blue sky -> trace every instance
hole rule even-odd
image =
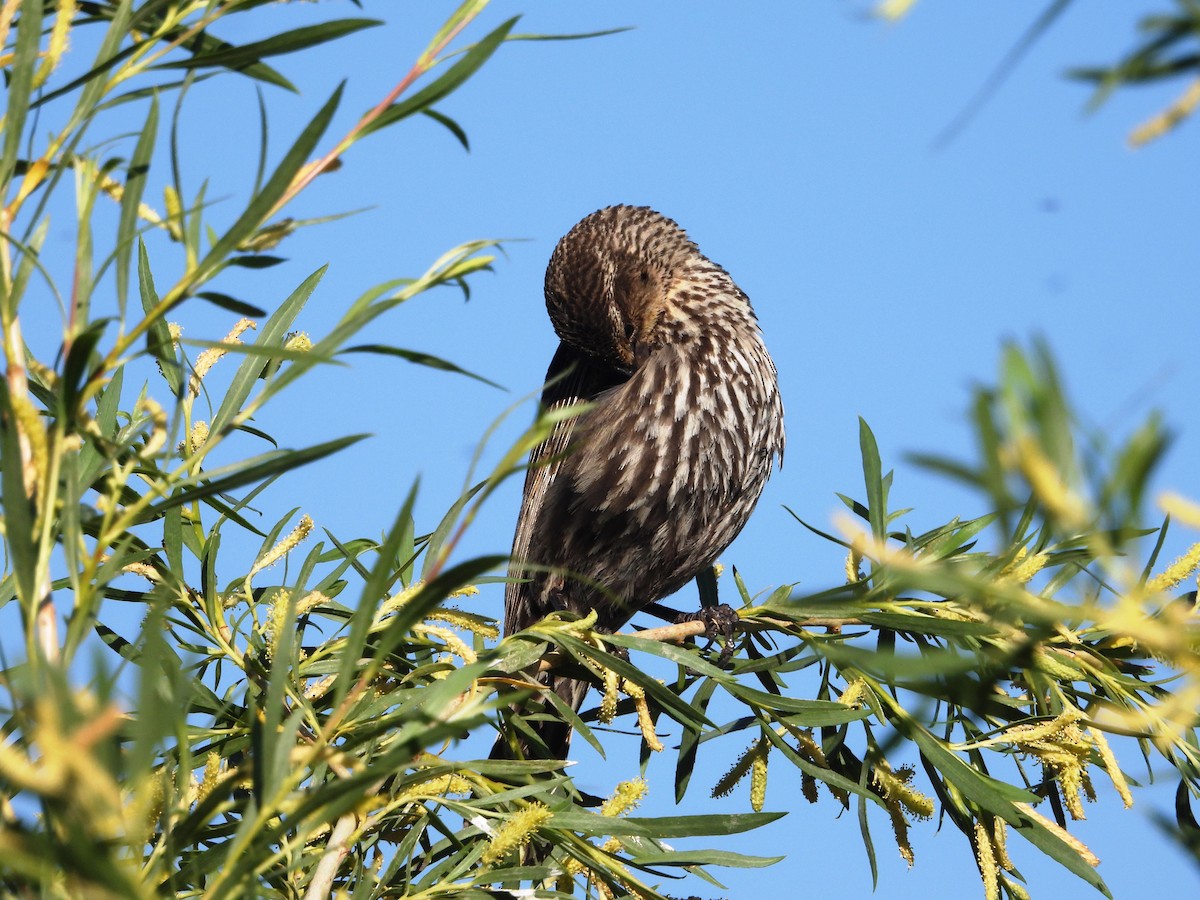
[[[543,267],[557,239],[584,214],[617,201],[650,205],[677,220],[752,298],[778,367],[787,411],[788,453],[748,528],[722,560],[736,564],[753,591],[788,583],[813,592],[841,580],[842,556],[795,524],[783,504],[814,523],[828,523],[840,492],[861,495],[857,416],[868,420],[896,477],[893,498],[915,530],[985,511],[977,500],[905,464],[906,451],[970,452],[963,415],[972,385],[995,379],[1003,341],[1046,337],[1085,422],[1120,436],[1158,408],[1177,437],[1157,486],[1200,498],[1196,393],[1200,370],[1195,234],[1200,233],[1195,125],[1137,152],[1125,145],[1129,129],[1172,100],[1181,85],[1120,93],[1097,113],[1084,113],[1089,89],[1061,77],[1068,66],[1110,62],[1130,48],[1137,16],[1165,3],[1075,4],[949,147],[934,143],[1046,3],[919,3],[911,17],[895,27],[866,18],[867,2],[741,5],[706,3],[530,3],[495,3],[472,33],[478,37],[510,15],[525,13],[517,32],[566,33],[636,25],[632,32],[581,42],[517,43],[503,47],[478,76],[439,107],[469,132],[470,154],[432,121],[410,120],[350,150],[339,172],[322,177],[288,212],[301,218],[373,205],[363,214],[294,235],[281,249],[291,263],[241,278],[243,298],[270,308],[321,262],[331,266],[299,324],[319,336],[355,296],[386,279],[420,274],[442,251],[473,237],[517,237],[491,273],[475,278],[469,304],[447,289],[418,299],[376,323],[363,339],[442,355],[507,387],[509,392],[391,360],[355,357],[350,368],[326,369],[265,413],[258,425],[292,446],[369,429],[376,437],[296,476],[266,497],[266,522],[297,504],[340,537],[375,535],[389,524],[415,476],[423,480],[418,527],[430,527],[460,492],[484,427],[522,396],[536,393],[556,342],[540,298]],[[388,23],[278,67],[302,88],[298,97],[267,89],[276,157],[343,77],[348,91],[330,135],[342,133],[402,76],[453,3],[365,1],[363,13]],[[842,897],[868,897],[872,887],[854,815],[802,802],[796,785],[779,776],[768,791],[767,809],[792,811],[780,824],[738,841],[736,850],[789,858],[773,868],[728,873],[729,896],[764,890]],[[185,184],[211,177],[210,197],[240,193],[251,179],[258,118],[251,90],[232,76],[196,86],[184,108]],[[1105,788],[1077,832],[1105,861],[1101,871],[1117,897],[1144,896],[1149,865],[1159,886],[1196,888],[1196,871],[1156,835],[1145,800],[1129,812]],[[906,872],[882,818],[873,822],[883,897],[981,895],[965,839],[933,822],[913,826],[917,866]],[[507,551],[519,497],[515,481],[492,501],[460,549],[463,554]],[[1085,884],[1022,846],[1016,861],[1038,896],[1088,896]],[[219,338],[231,317],[197,305],[180,313],[190,337]],[[501,429],[484,460],[494,460],[533,415],[529,404]],[[650,815],[671,815],[669,771],[651,782]],[[288,8],[288,17],[356,15],[325,3]],[[501,591],[486,589],[477,608],[499,616]],[[170,250],[155,258],[157,280],[169,283]],[[273,29],[285,13],[267,8],[258,24]],[[748,808],[744,791],[719,805],[730,811]],[[714,780],[738,747],[709,762]],[[1190,539],[1176,532],[1167,552],[1181,552]],[[711,809],[697,791],[686,811]],[[226,30],[236,43],[259,35]]]

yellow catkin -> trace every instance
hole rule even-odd
[[[1065,843],[1086,863],[1094,868],[1100,864],[1099,858],[1084,844],[1076,837],[1053,821],[1040,814],[1030,804],[1017,802],[1013,806],[1027,816],[1035,820]]]
[[[811,804],[817,803],[819,799],[818,788],[816,780],[813,776],[806,772],[801,774],[801,782],[802,796]]]
[[[872,770],[872,779],[886,800],[898,803],[921,819],[929,819],[935,810],[933,800],[911,786],[910,781],[914,773],[910,767],[905,766],[896,771],[891,770],[887,763],[881,760]]]
[[[491,865],[503,859],[511,852],[518,849],[528,843],[535,832],[552,818],[552,814],[548,807],[539,802],[534,802],[512,814],[497,830],[481,857],[481,861],[486,865]]]
[[[768,777],[768,755],[770,747],[770,743],[761,738],[755,742],[751,764],[751,806],[754,812],[761,812],[764,807]]]
[[[1088,734],[1094,744],[1109,776],[1122,801],[1125,808],[1130,808],[1134,801],[1127,782],[1116,758],[1109,744],[1101,731],[1095,728],[1088,728]]]
[[[712,563],[712,568],[713,574],[715,578],[720,578],[723,573],[725,569],[725,565],[719,562]]]
[[[856,583],[862,580],[861,565],[862,555],[859,549],[853,547],[848,551],[845,563],[845,574],[847,583]]]
[[[992,843],[994,855],[997,862],[1004,871],[1012,872],[1016,869],[1007,851],[1007,822],[998,816],[993,818]]]
[[[976,822],[974,830],[977,858],[983,884],[985,900],[999,900],[999,870],[992,846],[990,833],[983,823]]]
[[[440,621],[448,624],[457,629],[475,634],[487,639],[494,639],[499,637],[499,629],[481,621],[465,613],[446,608],[439,608],[424,618],[426,622]]]
[[[1181,122],[1193,114],[1200,103],[1200,79],[1196,79],[1188,86],[1180,97],[1164,110],[1133,130],[1129,138],[1130,146],[1139,147],[1159,138],[1173,129]]]
[[[642,778],[635,778],[618,783],[611,797],[602,804],[600,811],[600,815],[614,817],[624,815],[637,807],[648,791],[647,782]]]
[[[620,677],[618,673],[610,669],[603,670],[604,692],[598,712],[598,720],[603,724],[608,724],[612,722],[616,714],[619,696]]]
[[[6,46],[12,23],[20,6],[21,0],[5,0],[0,10],[0,48]],[[7,66],[12,64],[12,54],[4,54],[0,59],[0,64]]]
[[[209,424],[204,419],[193,423],[191,431],[187,433],[187,455],[192,456],[200,449],[209,438]]]
[[[637,687],[637,694],[633,696],[639,724],[646,745],[654,752],[661,752],[665,747],[656,734],[654,724],[644,692]],[[626,689],[628,693],[629,683],[626,681]]]
[[[885,805],[892,825],[898,851],[911,869],[915,861],[915,855],[908,834],[908,823],[898,802],[889,800]]]
[[[1172,519],[1193,528],[1200,528],[1200,504],[1173,493],[1165,493],[1159,497],[1158,502],[1163,511],[1172,517]]]
[[[750,770],[752,766],[756,743],[752,743],[735,761],[730,768],[714,786],[711,793],[714,798],[728,796],[736,786]]]
[[[1006,889],[1012,900],[1031,900],[1031,896],[1021,883],[1010,878],[1002,875]]]
[[[314,523],[310,516],[304,513],[295,528],[260,559],[255,563],[245,578],[245,594],[250,595],[252,578],[259,572],[275,564],[306,538],[313,528]]]
[[[875,6],[875,14],[880,17],[892,21],[896,21],[905,16],[911,9],[916,0],[879,0]]]
[[[33,83],[35,89],[41,87],[59,64],[68,47],[70,29],[77,5],[75,0],[59,0],[57,14],[51,30],[47,49]]]
[[[864,679],[858,678],[851,681],[838,699],[838,703],[855,708],[860,708],[865,705],[864,697],[867,691],[867,685]]]
[[[1197,542],[1184,554],[1177,559],[1160,574],[1150,579],[1146,586],[1148,592],[1155,593],[1168,590],[1176,586],[1200,567],[1200,542]]]
[[[154,583],[160,583],[162,580],[158,572],[151,566],[145,563],[139,562],[133,562],[123,566],[121,570],[124,573],[138,575]],[[101,561],[107,561],[108,556],[104,556]]]
[[[210,347],[197,356],[189,386],[190,393],[195,397],[199,394],[202,381],[218,360],[228,352],[226,347]],[[253,329],[257,327],[256,323],[247,317],[239,320],[221,342],[227,344],[241,344],[240,335],[249,329]]]
[[[306,352],[312,349],[313,345],[310,337],[306,332],[300,331],[289,335],[284,345],[284,349],[291,351],[302,352]]]
[[[1049,556],[1041,552],[1029,554],[1027,548],[1022,546],[1011,563],[1002,570],[1001,577],[1010,579],[1020,584],[1026,584],[1039,572],[1043,569],[1049,560]]]
[[[147,459],[156,454],[166,442],[168,421],[166,413],[156,401],[149,397],[142,397],[135,406],[135,411],[145,413],[149,418],[151,425],[151,431],[145,443],[138,453],[140,458]]]
[[[280,637],[288,623],[287,615],[291,601],[291,591],[282,590],[277,592],[268,612],[265,629],[268,641],[268,655],[273,658]],[[329,598],[321,592],[313,590],[296,602],[293,614],[295,619],[305,615],[320,604],[329,602]]]
[[[801,730],[792,733],[797,742],[797,749],[801,754],[823,768],[828,768],[828,762],[822,748],[812,737],[811,730]]]
[[[1088,785],[1086,765],[1093,746],[1078,724],[1084,715],[1078,709],[1069,708],[1052,720],[1032,725],[1014,726],[1003,733],[1000,738],[1010,741],[1021,751],[1035,756],[1046,771],[1059,785],[1064,803],[1073,819],[1085,819],[1081,798]]]
[[[473,649],[466,644],[456,633],[445,627],[425,624],[416,627],[419,632],[436,637],[441,639],[450,653],[459,657],[466,663],[472,663],[477,660],[477,656]]]
[[[407,787],[395,800],[399,803],[409,802],[417,799],[442,797],[452,794],[470,794],[473,790],[473,784],[463,776],[453,773],[448,773]]]
[[[1051,515],[1062,522],[1068,528],[1081,528],[1086,525],[1087,513],[1085,506],[1063,481],[1053,463],[1030,436],[1019,437],[1014,449],[1016,462],[1038,499]]]
[[[220,781],[222,771],[221,758],[216,752],[210,752],[206,758],[205,767],[197,791],[197,802],[201,802],[210,795]]]
[[[10,395],[11,405],[21,433],[26,437],[29,446],[30,460],[24,471],[25,488],[28,495],[32,497],[36,487],[45,484],[49,465],[49,448],[46,429],[36,408],[27,397],[15,393]]]

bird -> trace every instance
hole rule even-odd
[[[557,611],[596,615],[594,629],[611,633],[622,627],[639,611],[677,591],[711,565],[745,526],[775,465],[782,465],[785,437],[777,371],[748,298],[724,269],[706,257],[676,222],[647,206],[615,205],[588,214],[559,240],[546,269],[544,291],[548,315],[560,342],[548,368],[541,400],[543,413],[585,403],[582,414],[562,418],[530,453],[505,592],[504,634],[513,635]],[[572,728],[547,704],[532,727],[541,745],[500,736],[494,756],[566,760]],[[550,670],[535,677],[578,712],[589,684]]]

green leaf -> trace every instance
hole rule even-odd
[[[416,364],[467,376],[495,388],[506,390],[502,386],[482,376],[464,369],[451,362],[430,354],[379,344],[366,344],[344,348],[341,353],[369,353],[395,356]]]
[[[1015,813],[1019,820],[1015,822],[1009,819],[1016,833],[1027,840],[1048,856],[1053,859],[1107,897],[1112,896],[1102,878],[1079,854],[1073,847],[1039,821],[1018,809]]]
[[[306,278],[289,296],[272,315],[259,331],[254,346],[271,349],[282,348],[287,332],[325,273],[327,266],[322,266]],[[262,359],[248,354],[240,364],[210,424],[210,431],[221,434],[238,419],[263,367]],[[270,394],[271,389],[269,385],[264,388],[260,403]]]
[[[897,717],[897,728],[917,743],[923,753],[929,758],[940,774],[966,797],[988,812],[1003,819],[1015,827],[1021,824],[1021,814],[1014,808],[1013,803],[1036,803],[1036,797],[1030,792],[985,775],[970,766],[923,727],[905,714]]]
[[[248,484],[264,480],[333,454],[365,438],[365,433],[332,440],[300,450],[274,451],[240,462],[194,476],[179,482],[175,493],[151,506],[141,520],[154,519],[169,508],[186,504]]]
[[[0,159],[0,185],[4,185],[6,194],[16,166],[26,118],[30,105],[34,75],[39,59],[39,46],[43,16],[43,4],[39,2],[22,3],[11,67],[6,68],[8,103],[3,125],[3,155]]]
[[[410,97],[392,105],[362,130],[364,136],[392,124],[418,112],[422,112],[454,91],[477,71],[505,40],[520,17],[513,17],[502,24],[466,51],[461,58],[436,80]]]
[[[747,855],[729,851],[711,850],[696,850],[694,851],[661,851],[637,853],[631,858],[635,864],[645,866],[658,866],[662,865],[685,866],[711,865],[732,868],[760,868],[772,865],[786,858],[785,856],[765,857]]]
[[[172,61],[155,65],[153,69],[188,69],[214,67],[221,67],[237,71],[246,71],[267,57],[290,53],[335,40],[364,29],[382,25],[382,21],[367,19],[341,19],[295,29],[265,39],[240,46],[226,45],[222,47],[202,50],[186,60]]]
[[[419,482],[414,482],[407,495],[403,505],[379,550],[375,564],[366,580],[350,624],[350,630],[340,660],[338,676],[335,684],[334,707],[340,707],[354,682],[354,673],[362,657],[373,616],[386,594],[386,588],[393,570],[397,553],[402,542],[415,505]]]
[[[485,555],[458,564],[422,585],[387,622],[377,640],[378,654],[373,663],[380,665],[411,628],[448,597],[451,592],[467,585],[480,575],[496,568],[507,561],[507,555]]]
[[[118,306],[123,320],[127,301],[130,262],[138,229],[138,209],[144,192],[156,141],[159,120],[157,95],[152,94],[146,120],[127,168],[127,173],[121,196],[120,213],[118,223],[115,268]]]
[[[456,121],[445,115],[431,109],[424,109],[421,113],[449,130],[468,153],[470,149],[468,137],[465,131]]]
[[[171,335],[169,325],[161,313],[152,319],[146,333],[147,351],[159,362],[159,368],[174,397],[182,397],[184,380],[181,364]],[[138,269],[140,297],[143,308],[148,317],[153,314],[159,303],[159,298],[155,288],[144,242],[139,236],[138,243]]]
[[[227,257],[259,228],[291,185],[295,176],[307,161],[327,128],[339,104],[345,84],[339,86],[301,133],[263,187],[231,227],[215,243],[187,280],[191,286],[205,281],[222,265],[227,263]]]
[[[235,298],[223,293],[212,291],[203,291],[196,294],[197,298],[202,299],[218,307],[241,316],[251,318],[262,318],[267,315],[266,311],[258,307]]]
[[[860,445],[870,523],[873,534],[877,540],[883,540],[886,535],[887,516],[886,495],[878,447],[873,434],[865,420],[859,417],[860,433]]]
[[[38,601],[37,579],[38,553],[34,537],[34,511],[25,491],[21,448],[16,417],[11,401],[7,379],[0,379],[0,495],[3,499],[4,533],[18,592],[27,616]]]
[[[577,809],[563,810],[555,809],[551,824],[560,830],[575,831],[587,836],[637,836],[650,839],[665,840],[687,837],[737,834],[761,827],[782,818],[786,813],[771,813],[718,814],[663,817],[638,817],[618,818],[590,813]]]

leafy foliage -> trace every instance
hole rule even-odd
[[[274,162],[260,144],[260,178],[236,214],[219,223],[201,191],[185,199],[176,149],[187,86],[216,74],[286,89],[292,84],[267,61],[368,28],[367,19],[331,20],[236,46],[217,35],[228,18],[275,4],[259,2],[26,2],[0,9],[8,93],[0,167],[0,300],[6,368],[0,387],[0,478],[6,556],[0,603],[19,616],[22,658],[2,661],[0,881],[7,893],[53,896],[243,896],[482,897],[533,881],[533,896],[666,896],[672,878],[774,861],[721,850],[720,837],[769,824],[767,778],[772,765],[799,769],[807,798],[838,812],[854,803],[873,865],[868,809],[881,809],[908,859],[910,822],[938,814],[968,837],[990,896],[1025,896],[1004,840],[1013,831],[1102,891],[1088,851],[1065,828],[1101,771],[1124,799],[1130,789],[1115,752],[1135,746],[1178,772],[1180,835],[1194,828],[1200,647],[1194,595],[1175,596],[1200,550],[1165,568],[1158,558],[1170,519],[1144,524],[1146,483],[1168,440],[1155,419],[1116,449],[1080,435],[1046,350],[1007,350],[998,388],[978,390],[970,413],[979,447],[976,461],[916,460],[974,489],[993,513],[913,534],[890,504],[891,481],[865,422],[861,434],[864,486],[833,534],[806,527],[847,550],[845,582],[814,594],[751,595],[738,575],[740,623],[730,659],[691,643],[703,627],[692,623],[621,635],[596,634],[589,621],[560,614],[498,642],[494,621],[457,607],[474,585],[496,580],[502,556],[458,560],[453,552],[481,506],[554,423],[544,416],[431,529],[418,530],[415,486],[382,538],[313,536],[314,523],[294,509],[264,532],[247,511],[293,468],[333,455],[358,438],[329,436],[309,448],[278,448],[255,418],[291,384],[347,353],[382,353],[458,373],[458,367],[417,350],[350,342],[379,315],[436,286],[460,285],[490,265],[494,241],[467,242],[436,259],[423,275],[368,289],[316,340],[292,330],[324,274],[317,269],[268,311],[233,295],[231,272],[272,266],[271,251],[306,224],[281,215],[290,202],[366,135],[420,113],[466,135],[433,105],[468,81],[513,34],[514,20],[454,51],[486,4],[469,0],[453,13],[403,80],[322,155],[341,89],[335,90]],[[539,666],[566,666],[597,682],[599,705],[574,719],[579,741],[602,749],[618,738],[598,728],[623,716],[640,739],[642,764],[599,804],[560,762],[464,759],[465,735],[529,730],[520,700],[537,688],[529,674]],[[635,816],[648,758],[673,745],[676,797],[752,783],[748,813]],[[243,317],[221,340],[182,340],[170,320],[184,305],[205,302]],[[62,346],[47,359],[35,357],[21,323],[51,296],[62,310]],[[74,204],[76,253],[67,266],[44,250],[50,209]],[[93,30],[95,56],[78,77],[57,76],[69,36]],[[692,785],[699,754],[731,759],[718,785]],[[1161,505],[1188,528],[1200,529],[1198,507],[1170,496]],[[136,133],[110,143],[110,116],[140,113]],[[153,175],[168,184],[158,209],[145,198]],[[238,361],[223,387],[211,373],[225,356]],[[33,120],[50,103],[59,113],[49,134]],[[174,282],[163,278],[169,250],[185,261]],[[676,849],[675,840],[709,838],[716,849]],[[100,644],[106,653],[88,670],[86,655]]]

